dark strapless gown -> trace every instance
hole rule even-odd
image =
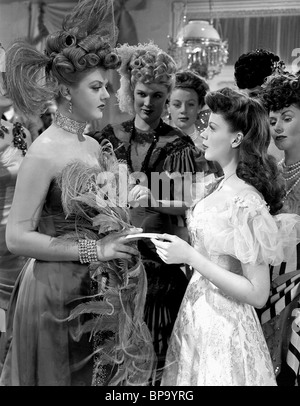
[[[91,385],[93,368],[91,355],[93,350],[91,341],[85,333],[79,340],[75,335],[76,328],[79,321],[65,321],[71,310],[83,301],[90,292],[90,279],[87,265],[83,265],[78,262],[49,262],[32,259],[26,263],[19,276],[13,292],[8,312],[8,339],[6,349],[6,356],[1,378],[1,385],[14,386],[50,386]],[[54,180],[50,187],[43,209],[39,227],[39,232],[55,237],[74,231],[74,222],[65,218],[61,203],[61,192]]]

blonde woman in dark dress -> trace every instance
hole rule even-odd
[[[132,196],[138,196],[137,203],[130,211],[133,224],[138,227],[142,227],[145,232],[173,232],[178,223],[178,216],[185,214],[186,206],[176,207],[171,203],[167,205],[157,202],[160,200],[169,202],[175,199],[176,190],[170,186],[170,174],[176,175],[180,182],[187,173],[192,184],[192,176],[218,172],[216,167],[205,160],[203,153],[196,148],[192,140],[179,129],[169,125],[161,119],[175,82],[176,64],[170,56],[152,42],[135,46],[121,45],[116,49],[122,60],[120,70],[120,88],[117,92],[120,110],[129,114],[133,117],[119,124],[109,124],[100,132],[94,133],[93,137],[101,142],[105,139],[111,141],[118,159],[126,161],[131,171],[137,178],[137,183],[132,190]],[[158,359],[158,373],[157,377],[159,382],[159,370],[163,365],[170,335],[188,280],[180,265],[165,266],[156,254],[154,247],[150,240],[142,239],[138,244],[147,271],[148,287],[145,311],[145,319],[152,334],[154,346]],[[158,175],[163,179],[161,188],[155,180]],[[182,196],[182,185],[176,194]],[[186,196],[187,202],[191,196]]]

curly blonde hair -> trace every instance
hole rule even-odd
[[[118,71],[121,77],[120,82],[120,89],[116,92],[120,110],[134,116],[134,89],[137,82],[141,82],[146,84],[153,83],[162,84],[167,87],[168,92],[171,92],[175,84],[175,74],[177,70],[176,64],[173,58],[152,42],[144,44],[140,44],[133,46],[126,44],[119,45],[116,49],[117,54],[121,57],[121,65]]]

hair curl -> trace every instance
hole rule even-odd
[[[260,101],[254,98],[249,97],[242,93],[229,88],[224,88],[218,91],[208,93],[206,97],[206,102],[213,113],[221,114],[233,132],[241,131],[244,136],[239,148],[239,161],[236,172],[238,177],[256,188],[263,196],[270,208],[270,213],[275,214],[282,208],[282,201],[285,194],[285,187],[284,180],[281,173],[278,168],[276,160],[273,156],[269,155],[267,151],[271,140],[269,122],[269,118],[266,110]]]
[[[189,70],[183,70],[185,71],[180,71],[176,73],[175,88],[186,89],[192,89],[196,92],[198,97],[198,101],[200,108],[204,107],[205,103],[205,96],[209,90],[209,86],[207,82],[199,75],[193,71]]]
[[[239,89],[252,89],[263,84],[266,78],[274,73],[278,69],[284,67],[284,63],[280,61],[280,57],[269,51],[264,49],[256,49],[255,51],[251,51],[247,53],[241,55],[235,63],[234,68],[234,75],[237,85]]]
[[[49,36],[46,43],[45,54],[51,59],[46,70],[56,78],[58,82],[67,85],[75,84],[78,80],[78,75],[85,71],[99,67],[106,69],[117,69],[121,63],[120,58],[112,49],[109,42],[103,40],[101,36],[94,34],[82,39],[77,39],[75,35],[67,36],[65,32],[58,32]]]
[[[146,84],[153,83],[164,84],[170,93],[175,83],[175,75],[177,68],[176,64],[172,57],[162,50],[152,42],[145,44],[139,44],[135,46],[130,46],[126,44],[119,45],[116,49],[118,54],[121,58],[122,62],[119,71],[121,77],[120,82],[120,87],[117,93],[117,97],[121,111],[134,115],[134,89],[137,82],[141,82]]]
[[[263,103],[268,111],[278,111],[284,108],[292,105],[296,105],[300,110],[300,77],[296,74],[284,74],[268,78],[260,93],[260,97]]]
[[[45,103],[49,100],[56,99],[59,94],[59,85],[73,86],[80,81],[85,74],[93,69],[101,68],[106,70],[119,68],[121,63],[120,58],[113,49],[111,43],[114,39],[115,29],[109,27],[108,18],[111,0],[106,0],[97,2],[90,0],[82,0],[65,19],[61,30],[47,36],[44,54],[40,52],[25,39],[15,41],[7,51],[6,58],[7,81],[6,85],[8,95],[14,102],[17,109],[26,114],[40,113],[45,110]],[[101,28],[102,22],[102,16],[107,20],[103,22],[103,28]],[[113,39],[109,35],[109,29],[112,33]],[[111,20],[109,25],[113,25]]]

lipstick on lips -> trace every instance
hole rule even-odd
[[[287,138],[286,136],[280,135],[281,136],[276,136],[275,139],[275,141],[281,141]]]

